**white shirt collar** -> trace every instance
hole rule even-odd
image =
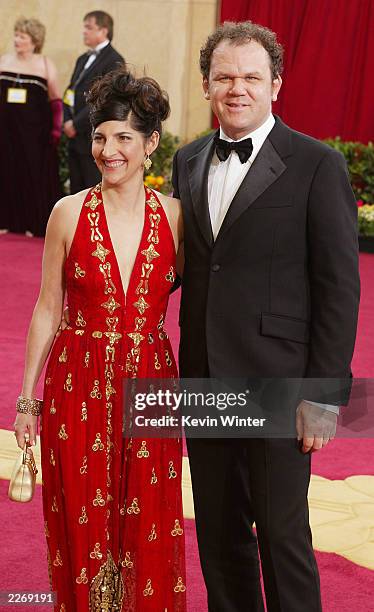
[[[249,133],[243,137],[237,140],[237,142],[248,138],[252,138],[253,146],[255,146],[260,140],[262,144],[273,127],[275,123],[274,116],[270,113],[268,117],[263,124],[253,131]],[[227,141],[232,142],[233,140],[224,133],[222,127],[220,127],[220,138]]]
[[[93,50],[94,51],[99,52],[103,49],[110,43],[109,39],[106,39],[106,40],[98,44]]]

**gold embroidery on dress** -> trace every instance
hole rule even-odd
[[[153,259],[159,257],[160,255],[155,249],[153,243],[149,244],[148,248],[141,251],[141,255],[142,253],[146,258],[148,264],[151,263]]]
[[[82,525],[87,523],[88,521],[88,517],[87,515],[85,506],[82,506],[82,510],[81,511],[82,513],[80,517],[79,518],[79,524]]]
[[[148,200],[148,204],[154,213],[155,213],[160,206],[153,193],[150,189],[147,189],[147,192],[149,196]]]
[[[155,352],[154,359],[154,366],[156,370],[160,370],[161,369],[161,365],[158,358],[157,352]]]
[[[62,352],[59,357],[59,362],[62,363],[66,363],[67,361],[67,348],[65,345],[64,348]]]
[[[60,428],[59,434],[58,435],[60,439],[64,440],[68,439],[68,435],[65,430],[66,425],[64,424],[62,424]]]
[[[110,254],[110,250],[106,249],[100,242],[98,242],[96,248],[96,250],[92,252],[92,256],[96,257],[103,263],[104,263],[107,255]]]
[[[149,332],[148,335],[148,340],[149,344],[150,344],[154,343],[154,339],[153,334]]]
[[[169,463],[169,479],[172,479],[177,477],[177,473],[174,468],[173,463],[171,460]]]
[[[87,407],[86,402],[82,402],[81,411],[81,421],[87,421]]]
[[[76,261],[75,263],[75,275],[74,275],[76,279],[80,278],[84,278],[84,277],[86,273],[82,268],[81,269],[79,265]]]
[[[143,315],[146,309],[149,308],[149,305],[145,300],[143,296],[141,296],[133,305],[137,308],[140,314]]]
[[[73,390],[72,381],[72,374],[68,372],[66,380],[64,384],[64,389],[69,392],[70,392]]]
[[[53,466],[57,465],[56,464],[54,456],[54,453],[53,449],[50,449],[50,464]]]
[[[103,335],[101,331],[93,331],[92,333],[92,337],[95,338],[102,338]]]
[[[93,399],[100,399],[102,398],[102,394],[99,389],[99,380],[95,379],[92,391],[90,393],[90,397]]]
[[[87,474],[87,456],[84,456],[83,458],[83,462],[81,467],[80,468],[80,474],[85,475],[83,474]]]
[[[151,483],[152,484],[156,484],[158,480],[156,474],[155,475],[155,470],[153,466],[152,470]]]
[[[127,513],[130,514],[138,514],[140,513],[140,509],[138,503],[138,498],[134,498],[132,503],[127,509]]]
[[[142,441],[141,446],[141,447],[137,452],[137,457],[140,458],[148,458],[150,454],[146,447],[146,441]]]
[[[165,357],[167,366],[170,367],[172,366],[172,360],[169,354],[168,350],[165,350]]]
[[[127,335],[133,340],[135,347],[138,347],[140,343],[144,338],[144,336],[138,332],[131,332],[127,334]]]
[[[131,560],[130,553],[128,550],[125,554],[125,559],[121,561],[122,568],[123,567],[132,568],[134,564],[133,563]]]
[[[109,550],[107,556],[107,560],[100,568],[99,573],[92,579],[90,590],[90,601],[89,608],[90,612],[110,612],[121,611],[124,597],[124,585],[121,571],[117,567]]]
[[[144,317],[136,317],[135,320],[135,330],[137,331],[141,331],[144,326],[146,322],[146,318]]]
[[[79,329],[75,330],[75,335],[83,336],[85,332],[83,329]]]
[[[86,568],[82,568],[81,572],[79,577],[76,578],[76,583],[79,584],[87,584],[88,582],[88,580],[86,572],[87,572]]]
[[[52,512],[57,512],[59,511],[58,508],[56,496],[53,496],[52,509],[51,507]]]
[[[60,611],[58,612],[66,612],[66,607],[64,603],[62,603],[60,607]]]
[[[95,451],[103,450],[104,449],[104,445],[101,440],[101,434],[97,432],[94,444],[92,446],[92,450]]]
[[[148,242],[152,242],[154,244],[159,244],[158,228],[161,218],[160,214],[155,214],[151,213],[149,216],[150,221],[151,225],[151,229],[147,239]]]
[[[105,262],[107,263],[100,264],[99,267],[100,272],[103,274],[104,278],[105,286],[104,291],[105,295],[111,294],[111,293],[115,294],[116,292],[116,288],[112,280],[111,275],[111,266],[110,262]]]
[[[168,282],[173,283],[175,279],[173,266],[171,266],[168,273],[165,276],[165,278]]]
[[[93,213],[88,213],[88,218],[91,228],[91,242],[102,241],[103,237],[99,230],[98,226],[98,222],[101,215],[97,212],[91,212]]]
[[[55,400],[53,399],[52,398],[50,409],[50,414],[55,414],[56,412],[55,404]]]
[[[175,521],[174,527],[171,531],[171,535],[175,537],[183,534],[183,530],[180,525],[180,522],[177,518]]]
[[[174,591],[175,593],[180,592],[185,592],[186,590],[185,584],[184,586],[181,576],[180,578],[179,576],[177,583],[178,584],[174,587]]]
[[[100,543],[96,543],[94,547],[94,549],[90,554],[90,558],[93,559],[97,559],[101,560],[103,557],[103,555],[101,551],[100,550]]]
[[[110,314],[112,315],[116,309],[120,307],[120,304],[116,302],[113,296],[111,295],[106,302],[102,303],[101,305],[102,307],[107,309]]]
[[[137,295],[142,294],[147,294],[149,290],[149,277],[151,273],[153,270],[153,264],[147,263],[142,263],[141,279],[139,284],[136,289],[136,293]]]
[[[77,317],[76,322],[75,320],[76,326],[81,327],[85,327],[86,325],[86,321],[85,321],[82,313],[81,310],[78,310]]]
[[[100,506],[101,507],[105,506],[105,501],[102,496],[101,489],[97,489],[96,492],[96,496],[93,500],[93,506],[96,507]]]
[[[96,207],[101,203],[101,199],[100,201],[95,194],[96,193],[91,192],[91,199],[86,202],[85,205],[85,206],[90,208],[93,211],[95,211]]]
[[[150,534],[148,536],[148,541],[153,541],[157,539],[157,536],[155,528],[155,524],[153,522]]]
[[[50,533],[48,527],[48,523],[46,520],[44,523],[44,532],[46,537],[50,537]]]
[[[153,587],[152,589],[151,579],[148,579],[146,584],[146,588],[144,589],[143,594],[145,596],[149,596],[153,595],[154,591]]]
[[[60,552],[58,549],[56,552],[56,557],[54,561],[53,560],[53,565],[56,567],[64,565],[63,564],[63,563]]]
[[[52,381],[52,378],[51,377],[47,377],[45,381],[45,385],[50,385]]]

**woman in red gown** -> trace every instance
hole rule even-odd
[[[56,612],[108,611],[145,612],[182,612],[186,611],[183,524],[181,490],[182,451],[180,438],[148,439],[123,437],[123,378],[172,378],[178,375],[170,343],[163,326],[170,290],[175,277],[177,251],[181,241],[181,214],[179,201],[155,193],[143,185],[144,162],[158,145],[162,122],[170,112],[167,97],[151,78],[136,79],[120,69],[107,75],[93,86],[89,97],[93,130],[92,152],[102,175],[102,184],[60,201],[54,209],[48,227],[44,254],[42,286],[29,331],[22,397],[32,398],[40,371],[54,339],[46,373],[41,430],[44,514],[52,590],[57,592]],[[19,445],[23,447],[25,432],[34,442],[37,416],[17,414],[16,434]],[[71,324],[56,337],[66,288]]]

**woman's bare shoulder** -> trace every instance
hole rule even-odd
[[[89,190],[90,189],[85,189],[75,194],[66,196],[60,199],[55,205],[53,210],[57,212],[61,216],[69,216],[74,215],[81,210],[83,202]]]
[[[179,199],[166,195],[156,191],[156,194],[162,205],[167,213],[173,216],[178,216],[181,211],[181,203]]]

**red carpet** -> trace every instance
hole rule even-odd
[[[14,403],[21,385],[25,338],[28,324],[39,288],[42,240],[7,235],[0,237],[0,271],[3,297],[0,303],[1,330],[0,335],[1,356],[0,361],[2,376],[0,382],[1,407],[0,412],[0,428],[11,429],[14,417]],[[6,496],[8,482],[0,481],[0,518],[3,528],[0,561],[0,591],[15,589],[27,591],[41,591],[49,589],[45,556],[45,548],[42,518],[40,486],[33,504],[17,505],[9,501]],[[373,609],[374,573],[335,555],[316,552],[320,570],[325,612],[349,612],[353,610],[369,612]],[[374,444],[372,439],[360,440],[336,440],[326,449],[314,455],[314,473],[333,479],[341,479],[353,474],[374,474]],[[355,377],[374,377],[374,317],[373,313],[374,295],[374,256],[362,254],[360,259],[362,283],[362,296],[358,336],[353,364]],[[199,565],[193,521],[186,521],[189,612],[206,612],[206,598]],[[166,327],[176,350],[178,340],[177,312],[179,297],[178,293],[171,298]],[[27,611],[48,611],[48,607],[27,606],[16,608]]]

